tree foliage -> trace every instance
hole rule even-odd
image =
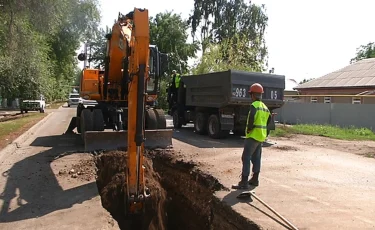
[[[259,6],[243,0],[220,0],[216,1],[212,0],[194,0],[194,8],[193,13],[188,20],[192,30],[192,35],[195,39],[197,33],[199,33],[203,54],[207,51],[212,49],[212,44],[221,46],[221,50],[228,55],[220,56],[228,63],[232,63],[228,56],[234,49],[225,44],[229,42],[237,47],[245,48],[247,52],[239,52],[240,55],[245,54],[242,58],[243,65],[251,65],[254,70],[264,70],[264,65],[267,65],[267,49],[264,36],[266,27],[268,22],[268,18],[266,14],[264,5]],[[225,47],[231,50],[222,50]],[[238,48],[236,51],[240,51]]]
[[[170,72],[174,69],[179,71],[182,73],[186,73],[188,70],[188,59],[194,57],[195,57],[196,51],[200,48],[197,42],[192,43],[188,43],[187,40],[189,35],[188,35],[187,31],[189,27],[187,21],[182,19],[181,16],[172,12],[165,12],[163,13],[159,13],[154,17],[150,17],[150,43],[158,46],[160,51],[169,55],[169,64]]]
[[[80,42],[87,38],[98,25],[100,18],[97,0],[9,0],[2,1],[0,9],[0,19],[3,23],[0,26],[0,88],[1,96],[7,98],[34,98],[40,94],[44,94],[48,100],[63,99],[71,89],[70,86],[74,83],[77,67],[76,50],[80,47]]]
[[[373,42],[372,42],[365,45],[361,45],[358,49],[357,47],[357,52],[355,57],[350,60],[350,64],[352,64],[358,61],[363,59],[374,58],[375,56],[375,43]]]

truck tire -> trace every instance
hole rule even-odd
[[[101,109],[94,109],[93,112],[93,131],[104,131],[104,119],[103,114]]]
[[[154,109],[155,114],[157,119],[157,128],[160,129],[166,129],[167,125],[166,124],[166,120],[164,111],[161,109]]]
[[[182,127],[182,123],[179,115],[177,110],[176,109],[173,113],[173,125],[175,129],[180,129]]]
[[[195,118],[194,122],[194,126],[195,132],[202,135],[207,133],[207,129],[208,125],[207,126],[208,117],[207,115],[201,112],[198,112]]]
[[[229,135],[229,131],[227,130],[221,130],[221,126],[219,117],[217,114],[213,114],[209,117],[208,122],[208,134],[211,138],[218,139],[223,138]]]
[[[93,131],[94,122],[93,121],[93,113],[88,109],[83,109],[81,113],[80,119],[81,127],[81,136],[84,141],[84,135],[86,131]]]
[[[158,123],[156,114],[154,110],[153,109],[149,109],[147,110],[146,111],[146,115],[145,113],[146,121],[146,129],[150,130],[154,130],[158,128]]]

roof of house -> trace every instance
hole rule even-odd
[[[293,89],[319,88],[356,87],[375,86],[375,58],[370,58],[368,59],[364,59],[354,63],[341,69],[305,83],[297,86]]]

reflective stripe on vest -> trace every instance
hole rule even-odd
[[[178,74],[176,74],[175,81],[175,87],[178,88],[179,88],[180,82],[180,75]]]
[[[246,134],[246,138],[252,138],[260,142],[266,141],[265,140],[267,136],[267,121],[270,114],[270,113],[267,107],[263,102],[259,101],[255,101],[251,104],[256,108],[256,113],[254,117],[254,124],[253,128],[250,133],[247,133],[248,122],[248,118],[247,120],[245,134]],[[250,112],[252,111],[249,111],[248,117],[249,119]]]

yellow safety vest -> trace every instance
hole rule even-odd
[[[250,133],[247,133],[248,121],[249,116],[251,111],[249,111],[245,130],[246,138],[252,138],[259,142],[264,142],[267,136],[267,121],[270,114],[270,112],[266,105],[263,102],[259,101],[255,101],[251,104],[256,108],[256,113],[254,117],[254,126]]]
[[[179,88],[180,82],[180,75],[178,74],[176,74],[175,80],[175,84],[176,88]]]

